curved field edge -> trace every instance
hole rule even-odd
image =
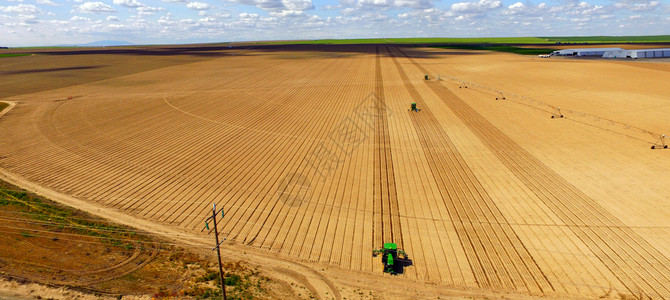
[[[99,297],[106,296],[120,297],[129,295],[159,298],[166,297],[203,297],[220,296],[220,290],[218,270],[210,258],[167,242],[140,230],[112,223],[101,218],[49,200],[0,180],[0,233],[0,253],[0,277],[4,282],[0,286],[0,294],[24,297],[32,296],[33,292],[22,291],[15,285],[37,284],[70,289]],[[239,261],[226,261],[224,268],[226,275],[225,282],[228,294],[234,298],[270,298],[295,296],[286,284],[276,282],[261,273],[257,266],[253,268]],[[41,297],[68,292],[39,288]]]
[[[227,291],[238,289],[233,295],[248,296],[249,283],[254,281],[259,289],[252,290],[254,298],[291,299],[301,298],[310,299],[348,299],[405,298],[432,299],[436,297],[457,297],[499,299],[507,299],[513,297],[519,299],[540,299],[529,295],[490,291],[473,288],[460,288],[431,284],[422,286],[422,290],[416,290],[417,280],[399,280],[395,278],[369,274],[363,277],[357,272],[330,266],[293,262],[282,259],[254,248],[239,245],[231,246],[223,244],[221,256],[233,261],[224,263]],[[143,232],[152,232],[150,237],[178,250],[173,253],[166,253],[168,261],[173,260],[180,262],[191,260],[198,261],[194,264],[187,264],[186,268],[196,274],[191,280],[193,285],[189,287],[179,286],[182,290],[173,290],[165,286],[157,286],[158,291],[152,295],[157,299],[173,296],[179,293],[187,297],[203,297],[220,295],[216,286],[218,275],[212,263],[214,258],[209,239],[201,236],[192,236],[161,225],[152,223],[126,215],[116,213],[92,203],[85,203],[75,198],[38,185],[0,168],[0,183],[16,186],[23,192],[52,200],[59,205],[65,205],[101,220],[108,220],[127,228],[141,228]],[[128,293],[114,292],[88,287],[49,283],[19,276],[14,276],[1,272],[0,292],[28,298],[36,292],[49,291],[51,287],[58,287],[59,292],[77,291],[97,297],[106,296],[117,296]],[[137,279],[133,274],[127,274],[122,280]],[[542,299],[558,299],[545,295]],[[34,238],[28,231],[25,238]],[[382,288],[391,285],[397,287],[393,289]],[[178,254],[187,254],[187,258],[179,257]],[[73,296],[77,293],[70,293],[65,296]],[[9,286],[11,290],[1,289]],[[357,280],[350,280],[356,276]]]

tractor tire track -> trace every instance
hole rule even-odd
[[[382,79],[380,50],[378,46],[376,47],[375,76],[375,93],[377,97],[375,100],[374,143],[375,147],[374,166],[375,173],[374,178],[374,212],[373,249],[381,247],[383,243],[392,242],[398,244],[401,249],[403,246],[402,233],[399,214],[399,209],[393,164],[389,131],[389,127],[387,119],[387,109],[384,98],[383,77]]]

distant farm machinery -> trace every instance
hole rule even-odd
[[[373,256],[376,257],[379,255],[381,255],[383,266],[384,264],[384,272],[393,275],[402,274],[405,266],[409,266],[412,265],[412,262],[404,251],[397,249],[397,245],[394,243],[385,243],[383,248],[373,250]]]
[[[557,118],[564,118],[564,116],[561,112],[561,108],[559,107],[556,108],[557,112],[558,113],[553,113],[551,117],[552,119]]]
[[[659,140],[653,145],[652,144],[651,149],[657,149],[655,148],[662,149],[667,149],[668,147],[668,146],[665,142],[665,137],[666,139],[667,135],[663,134],[659,136]]]

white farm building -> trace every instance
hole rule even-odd
[[[631,59],[632,58],[656,58],[669,57],[670,59],[670,48],[666,48],[662,49],[647,49],[629,50]]]
[[[665,57],[670,59],[670,48],[658,49],[642,49],[628,50],[620,48],[583,48],[581,49],[565,49],[552,52],[551,55],[560,56],[597,56],[605,58],[661,58]]]
[[[563,56],[603,56],[607,52],[611,51],[624,50],[620,48],[583,48],[581,49],[564,49],[555,51],[550,55]]]

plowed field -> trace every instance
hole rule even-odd
[[[609,293],[670,299],[670,149],[663,149],[662,133],[670,134],[670,99],[667,95],[668,63],[549,59],[491,52],[363,45],[359,46],[276,46],[236,52],[191,60],[182,59],[159,69],[155,65],[90,82],[29,94],[6,93],[16,106],[0,118],[0,167],[27,180],[103,207],[199,235],[214,202],[226,211],[220,229],[232,249],[244,244],[287,259],[320,263],[358,272],[363,277],[382,273],[381,261],[370,254],[386,242],[394,242],[408,253],[413,263],[398,278],[460,288],[561,297],[599,297]],[[31,57],[15,57],[11,68],[21,68],[20,60]],[[18,70],[4,76],[27,76]],[[421,111],[408,111],[413,101]]]

